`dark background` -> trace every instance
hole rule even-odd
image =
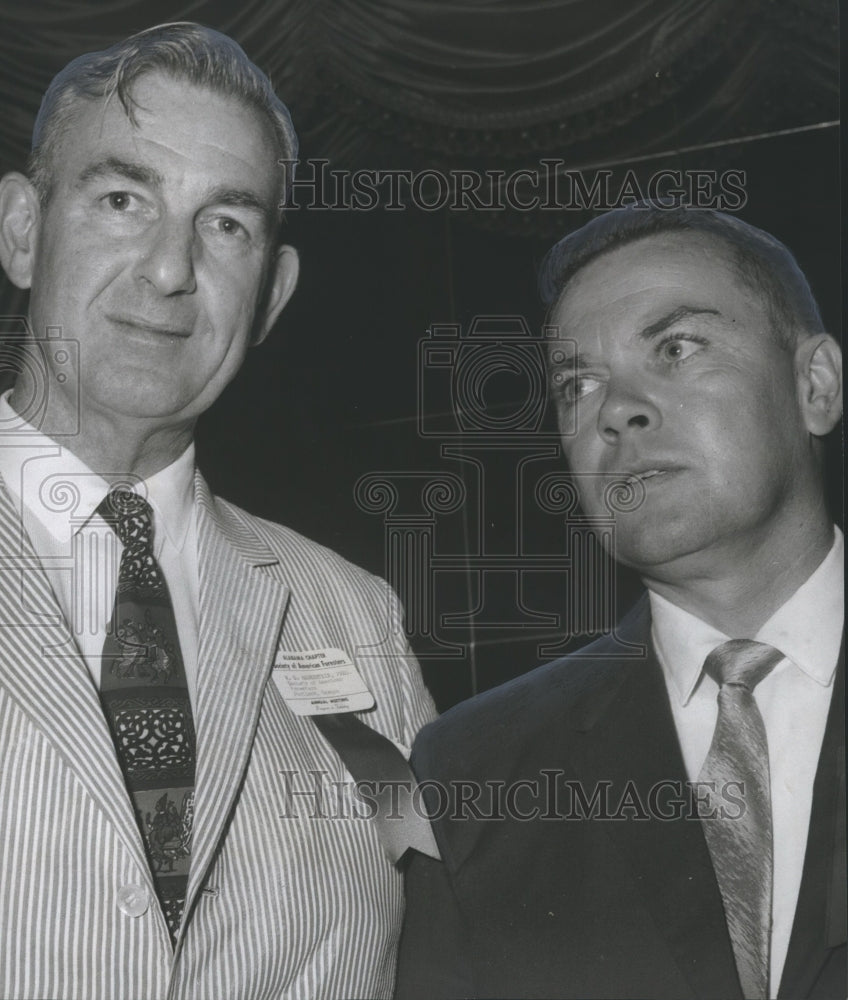
[[[643,184],[658,169],[744,171],[747,201],[739,215],[786,241],[810,279],[830,330],[840,331],[840,231],[836,7],[822,0],[733,3],[713,0],[414,3],[386,2],[248,3],[235,15],[221,3],[2,4],[2,169],[22,169],[40,96],[53,74],[78,53],[99,47],[158,21],[193,19],[232,34],[274,81],[301,135],[301,159],[328,158],[333,169],[536,170],[544,157],[561,158],[570,170],[612,165],[614,191],[630,166]],[[593,583],[588,549],[579,557],[568,527],[580,522],[543,509],[531,489],[540,476],[560,470],[550,416],[518,438],[489,429],[459,436],[422,434],[419,380],[426,382],[425,425],[451,426],[450,373],[419,365],[419,343],[433,324],[457,324],[465,336],[477,317],[524,317],[532,339],[539,337],[542,314],[535,287],[535,269],[548,246],[590,217],[584,210],[424,211],[409,205],[402,212],[300,209],[289,213],[285,236],[301,253],[301,283],[276,328],[198,427],[199,462],[214,490],[255,513],[288,524],[393,581],[410,607],[412,641],[440,708],[533,667],[567,645],[570,634],[608,626],[638,591],[625,572],[604,583],[603,612],[579,612],[572,602]],[[526,372],[494,369],[481,389],[494,422],[515,411],[529,391]],[[361,477],[385,472],[401,497],[387,524],[384,513],[364,510],[353,491]],[[432,565],[410,583],[414,554],[393,562],[387,554],[389,531],[399,526],[422,544],[432,540]],[[434,513],[421,503],[421,484],[451,475],[464,484],[467,497],[450,512]],[[25,312],[25,299],[4,281],[0,301],[5,316]],[[442,453],[448,444],[486,459],[482,485],[471,463]],[[546,447],[549,451],[517,478],[515,459]],[[837,475],[833,476],[834,503],[841,507]]]

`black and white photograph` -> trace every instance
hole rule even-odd
[[[843,1000],[848,995],[845,756],[840,106],[840,12],[835,0],[254,0],[246,4],[8,0],[0,15],[0,1000]]]

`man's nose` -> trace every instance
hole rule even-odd
[[[661,412],[644,390],[633,383],[609,381],[606,396],[598,414],[598,432],[607,443],[615,444],[628,435],[657,430],[662,424]]]
[[[148,239],[141,258],[136,268],[136,275],[155,287],[163,295],[192,292],[196,289],[194,260],[195,244],[195,234],[193,225],[173,219],[162,219],[148,234]]]

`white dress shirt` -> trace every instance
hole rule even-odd
[[[771,996],[776,997],[788,948],[799,893],[811,811],[814,780],[824,735],[842,637],[843,619],[843,535],[836,528],[834,544],[822,564],[752,638],[779,649],[785,656],[757,687],[753,695],[764,720],[768,745],[773,819],[774,855],[773,912],[770,979]],[[657,594],[649,592],[653,623],[652,636],[667,688],[688,779],[696,781],[706,758],[716,724],[718,685],[701,670],[708,653],[731,638]]]
[[[20,511],[23,523],[94,682],[99,689],[101,656],[108,622],[112,615],[121,545],[115,533],[95,511],[111,487],[109,483],[64,447],[23,420],[9,404],[10,390],[0,397],[0,475]],[[153,510],[154,550],[170,591],[191,699],[194,703],[198,645],[199,587],[193,484],[194,450],[193,443],[171,464],[145,480],[127,476],[127,485],[149,501]]]

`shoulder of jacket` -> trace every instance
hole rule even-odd
[[[365,583],[381,588],[387,586],[382,578],[351,562],[339,553],[287,526],[252,514],[235,504],[215,495],[214,501],[225,514],[253,532],[274,552],[283,559],[298,558],[304,566],[320,574],[331,573],[340,574],[342,578],[355,577]]]

